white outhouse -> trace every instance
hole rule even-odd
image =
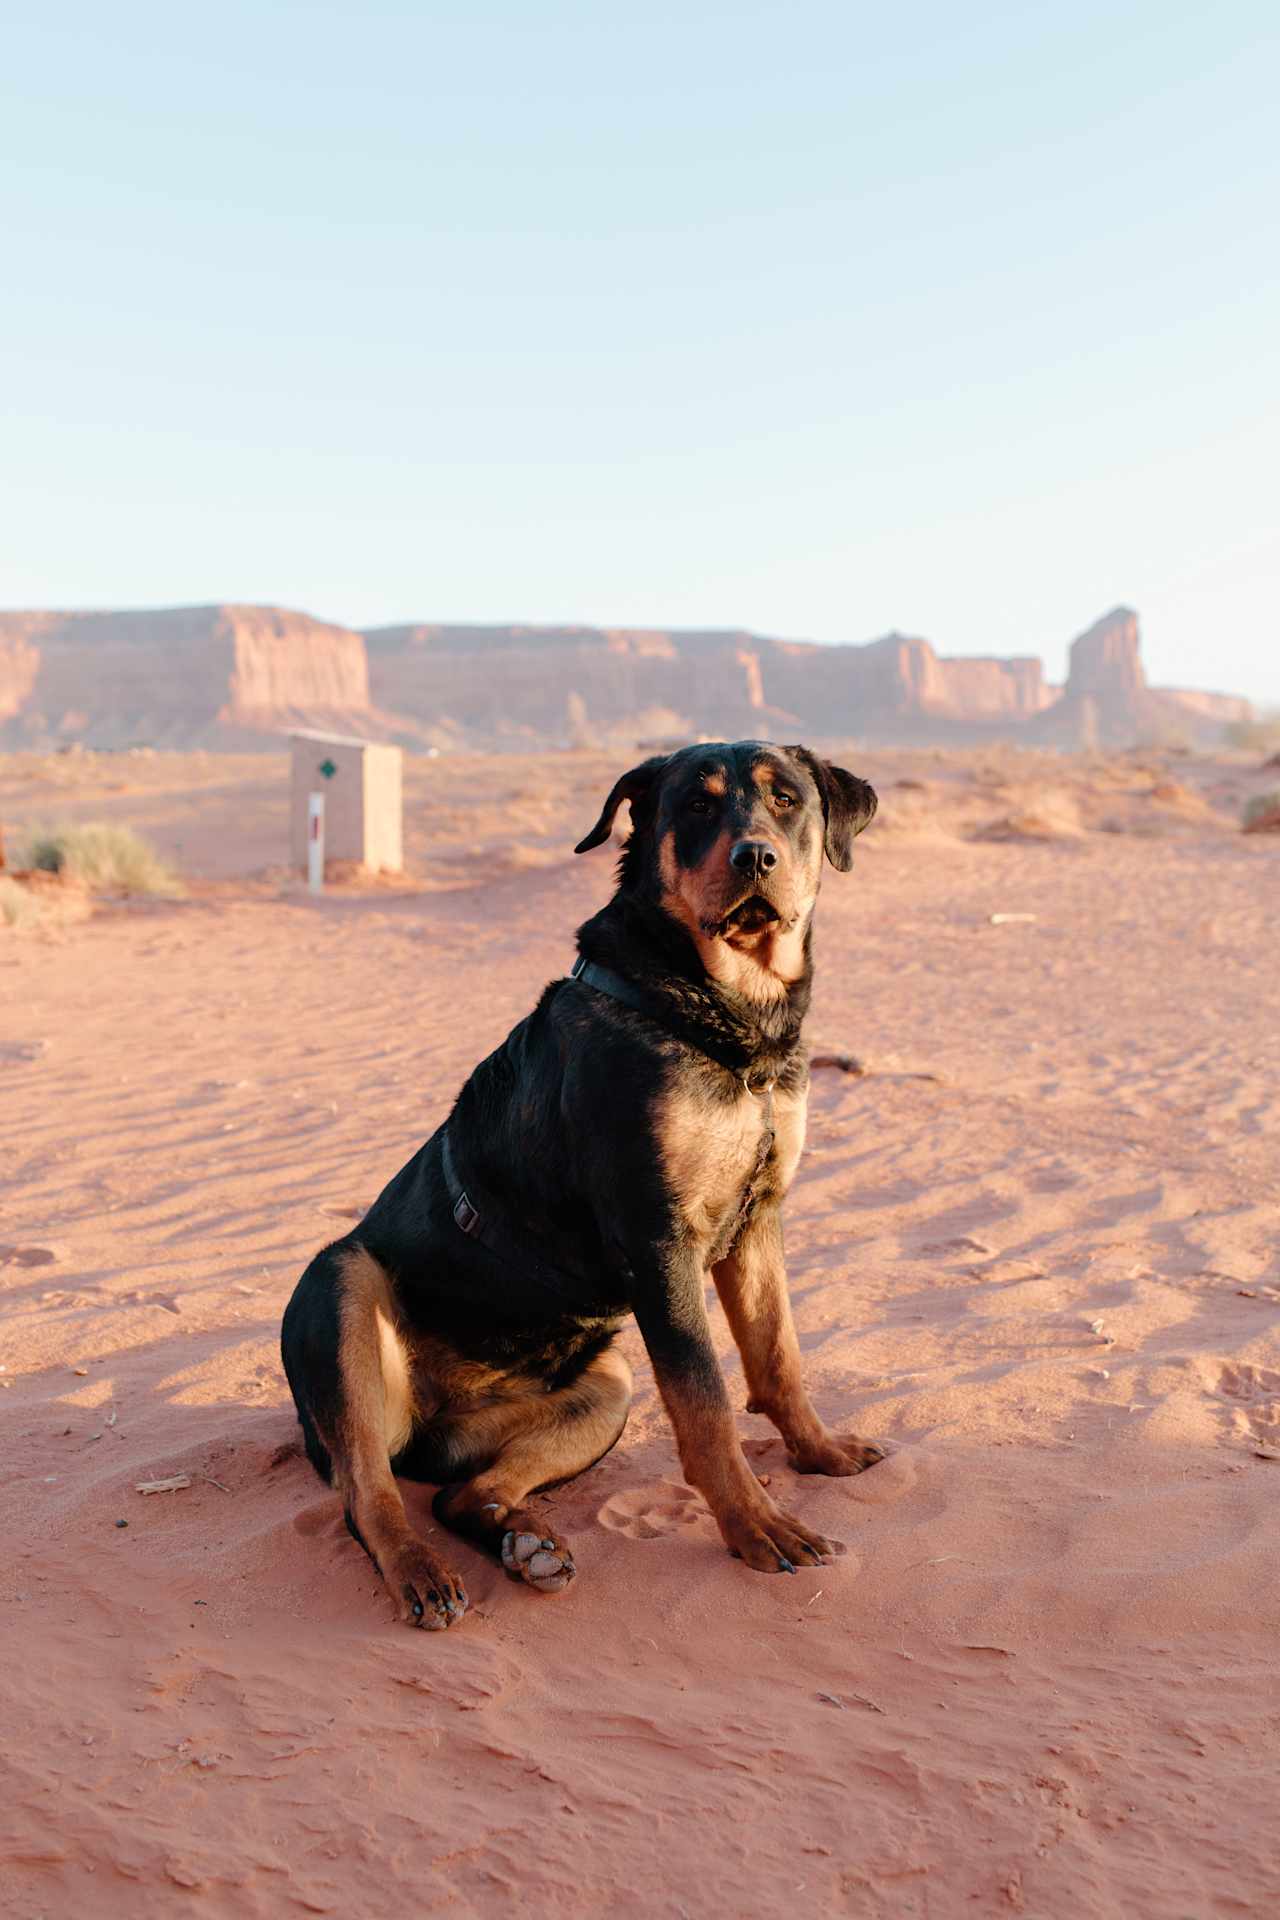
[[[402,835],[402,750],[395,746],[317,732],[301,731],[292,734],[291,821],[291,865],[305,870],[308,860],[310,795],[320,792],[324,797],[324,847],[326,860],[358,862],[371,871],[400,872],[403,864]]]

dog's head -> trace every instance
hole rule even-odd
[[[594,827],[575,850],[580,853],[606,842],[623,799],[629,801],[632,823],[621,875],[624,888],[651,893],[692,934],[710,973],[725,978],[724,953],[748,956],[784,981],[797,959],[818,889],[823,853],[842,872],[852,865],[852,841],[874,816],[877,797],[868,783],[801,748],[749,741],[695,746],[633,767],[616,782]]]

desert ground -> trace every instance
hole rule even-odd
[[[609,855],[571,856],[619,762],[591,753],[407,763],[405,877],[342,881],[316,901],[287,870],[285,757],[90,753],[0,760],[0,819],[11,847],[34,822],[109,820],[134,826],[182,864],[185,900],[97,900],[89,917],[0,932],[0,1391],[3,1638],[0,1881],[13,1920],[83,1916],[477,1915],[872,1916],[908,1920],[1022,1912],[1036,1920],[1198,1920],[1279,1910],[1275,1799],[1280,1611],[1280,1025],[1277,1014],[1280,837],[1239,833],[1241,803],[1268,780],[1245,760],[845,751],[883,796],[848,877],[828,872],[817,912],[814,1044],[863,1068],[815,1070],[808,1145],[787,1210],[793,1296],[810,1385],[828,1423],[881,1439],[889,1458],[853,1482],[796,1477],[763,1420],[739,1416],[748,1455],[784,1505],[848,1546],[836,1564],[791,1578],[755,1575],[731,1559],[681,1471],[638,1336],[624,1334],[638,1390],[623,1442],[596,1470],[542,1500],[574,1543],[581,1577],[563,1596],[538,1597],[456,1542],[474,1610],[447,1636],[405,1631],[298,1445],[276,1343],[281,1310],[309,1255],[349,1223],[443,1116],[467,1071],[572,961],[574,928],[607,894]],[[711,1312],[735,1404],[746,1398],[727,1329]],[[411,1511],[430,1527],[430,1489],[408,1489]],[[189,1486],[144,1496],[137,1485],[173,1475]]]

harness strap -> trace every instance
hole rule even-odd
[[[770,1115],[776,1077],[753,1084],[749,1069],[744,1070],[728,1051],[703,1036],[695,1036],[692,1031],[672,1024],[663,1005],[628,978],[580,954],[568,977],[572,980],[579,980],[644,1015],[736,1076],[752,1096],[767,1098]]]
[[[453,1219],[459,1230],[485,1247],[505,1264],[512,1266],[533,1280],[558,1301],[581,1298],[584,1283],[543,1258],[528,1238],[519,1237],[504,1226],[500,1209],[473,1183],[465,1187],[457,1169],[447,1124],[440,1132],[442,1168],[452,1207]]]
[[[519,1236],[504,1225],[501,1208],[473,1181],[465,1185],[458,1170],[447,1123],[440,1131],[442,1169],[455,1223],[459,1230],[532,1280],[557,1302],[581,1298],[584,1282],[542,1257],[528,1236]],[[724,1051],[671,1025],[656,1001],[639,986],[607,967],[579,956],[569,976],[636,1010],[740,1078],[748,1093],[763,1101],[761,1144],[753,1179],[758,1176],[773,1146],[774,1079],[753,1085],[750,1076]]]

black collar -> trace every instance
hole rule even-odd
[[[743,1051],[723,1044],[704,1031],[673,1021],[669,1008],[658,998],[614,970],[580,955],[571,970],[569,979],[579,981],[639,1012],[685,1044],[696,1049],[741,1080],[749,1093],[757,1097],[770,1095],[779,1077],[776,1072],[766,1080],[752,1070],[749,1060],[744,1064]]]

